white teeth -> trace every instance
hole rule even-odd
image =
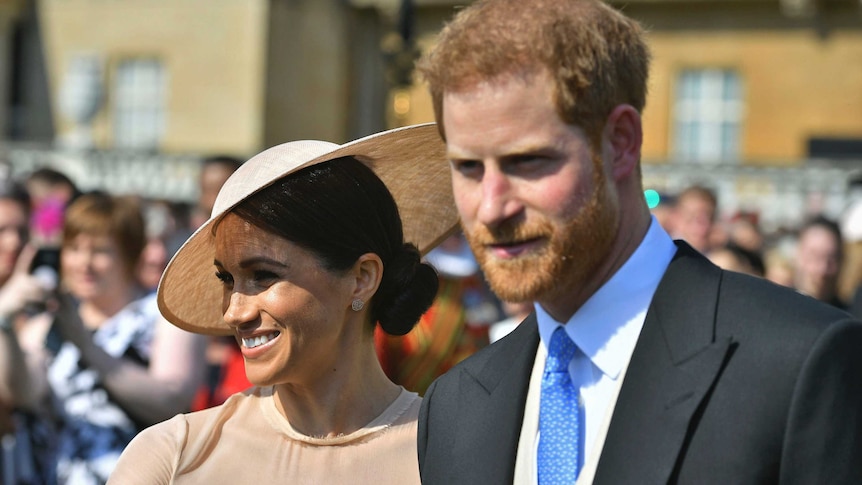
[[[275,332],[267,335],[263,335],[251,338],[242,338],[242,342],[244,347],[249,348],[254,348],[264,344],[275,338],[280,333]]]

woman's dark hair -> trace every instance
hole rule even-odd
[[[351,267],[362,254],[375,253],[382,259],[384,269],[380,285],[370,304],[371,320],[379,322],[383,330],[392,335],[403,335],[410,331],[435,298],[438,287],[437,272],[429,265],[421,262],[419,252],[415,245],[404,242],[402,224],[395,201],[385,185],[366,165],[351,157],[343,157],[302,169],[251,196],[231,211],[263,230],[285,238],[316,255],[324,267],[333,272],[341,272]]]
[[[750,266],[755,275],[763,277],[766,271],[765,264],[763,257],[759,252],[746,249],[732,242],[726,244],[725,247],[734,257]]]
[[[50,187],[57,187],[64,186],[68,191],[68,198],[67,204],[69,204],[83,194],[73,180],[64,173],[58,170],[48,167],[42,167],[29,174],[26,179],[26,184],[37,183],[42,183]]]

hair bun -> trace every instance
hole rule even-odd
[[[379,322],[384,331],[393,335],[404,335],[413,328],[421,316],[432,304],[436,295],[439,283],[436,271],[430,265],[421,262],[421,256],[415,245],[406,243],[390,257],[388,264],[384,263],[384,271],[382,280],[375,298],[375,304],[372,310],[372,318]]]

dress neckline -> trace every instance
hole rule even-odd
[[[273,428],[282,433],[292,440],[316,446],[337,446],[351,443],[387,429],[401,416],[409,409],[411,405],[418,397],[416,393],[408,391],[402,387],[400,393],[392,403],[378,416],[361,428],[351,433],[332,437],[314,437],[303,434],[296,430],[289,422],[287,418],[278,411],[274,394],[274,387],[270,386],[265,388],[260,388],[260,403],[262,412]]]

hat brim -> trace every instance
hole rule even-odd
[[[300,169],[340,157],[352,156],[370,167],[388,188],[396,202],[403,224],[405,241],[415,244],[423,255],[456,230],[459,221],[451,189],[451,179],[444,143],[440,138],[435,123],[427,123],[382,132],[341,145],[318,141],[302,141],[290,142],[267,149],[243,164],[225,183],[218,195],[211,217],[189,237],[169,262],[161,278],[157,292],[158,305],[164,317],[179,328],[196,333],[211,335],[232,335],[232,330],[222,321],[222,285],[214,274],[214,225],[230,210],[251,195]]]

